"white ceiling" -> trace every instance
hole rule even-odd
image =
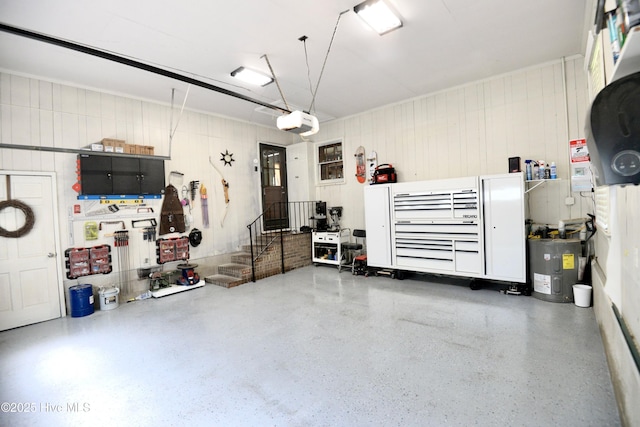
[[[283,105],[276,84],[251,89],[230,77],[230,72],[241,65],[270,73],[263,55],[267,54],[290,107],[308,110],[312,99],[310,84],[315,88],[337,20],[341,16],[315,101],[316,114],[320,120],[343,117],[454,86],[584,52],[594,0],[389,0],[401,14],[405,26],[381,37],[365,26],[351,10],[360,0],[183,0],[179,2],[170,0],[1,0],[0,5],[0,22],[112,52],[188,76],[269,104]],[[189,84],[91,56],[0,31],[0,66],[3,70],[170,104],[173,87],[177,105],[181,105]],[[222,94],[191,86],[185,108],[210,112],[260,124],[275,125],[276,111]],[[308,71],[305,58],[305,45],[297,38],[307,35]]]

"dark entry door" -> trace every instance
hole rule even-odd
[[[286,151],[284,147],[274,146],[260,143],[261,173],[262,201],[263,209],[265,212],[263,223],[264,230],[275,230],[289,227],[287,182],[286,165]]]

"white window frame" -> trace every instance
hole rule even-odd
[[[316,143],[314,147],[314,160],[316,172],[316,185],[329,185],[344,184],[345,182],[346,169],[345,164],[345,152],[344,150],[345,146],[343,137],[342,138]],[[341,144],[342,152],[342,156],[339,160],[335,160],[330,162],[320,162],[320,149],[325,146],[332,145],[337,143]],[[342,178],[322,179],[321,169],[323,165],[329,163],[342,163]]]

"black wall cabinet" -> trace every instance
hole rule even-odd
[[[165,186],[164,161],[159,159],[148,159],[128,157],[80,154],[78,158],[79,160],[81,195],[134,195],[163,194]]]

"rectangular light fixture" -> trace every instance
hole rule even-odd
[[[272,77],[254,70],[249,69],[242,66],[231,72],[231,76],[236,78],[246,83],[247,83],[259,86],[265,86],[273,82],[274,80]]]
[[[354,7],[354,12],[377,32],[381,35],[385,34],[395,29],[402,27],[402,22],[398,15],[393,10],[384,0],[367,0]]]

